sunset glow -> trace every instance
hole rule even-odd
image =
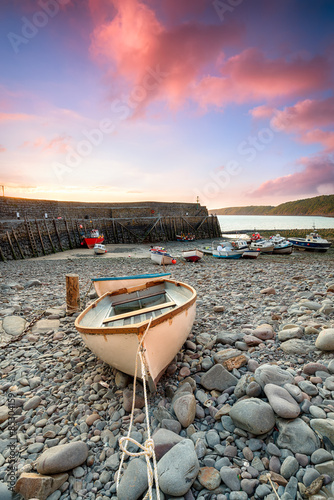
[[[127,202],[151,200],[195,202],[197,197],[209,208],[248,205],[270,205],[334,192],[334,100],[333,89],[334,3],[328,0],[282,0],[278,2],[265,0],[4,0],[1,5],[0,156],[0,182],[7,196],[64,200]]]

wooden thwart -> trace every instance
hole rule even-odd
[[[117,321],[123,319],[125,319],[132,316],[143,314],[165,308],[172,307],[176,306],[176,303],[173,301],[163,304],[161,304],[139,310],[133,311],[115,316],[107,318],[102,322],[104,323],[108,323],[112,321]]]

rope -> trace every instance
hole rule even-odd
[[[146,382],[147,370],[145,364],[143,343],[146,335],[151,325],[152,317],[151,317],[147,327],[143,336],[139,343],[136,355],[133,396],[131,414],[129,427],[127,435],[120,438],[119,445],[122,451],[122,455],[117,475],[116,490],[117,492],[119,486],[120,476],[123,465],[125,454],[134,457],[138,457],[145,456],[147,468],[148,486],[148,490],[143,500],[147,499],[152,500],[153,499],[152,495],[153,477],[156,485],[157,500],[160,500],[160,493],[158,481],[157,463],[154,448],[154,442],[150,435],[150,431],[147,396]],[[138,356],[141,362],[141,366],[145,404],[145,411],[147,426],[147,431],[148,437],[143,445],[130,437],[133,423],[135,403],[136,393],[136,383],[138,367]],[[127,443],[130,442],[138,446],[143,451],[133,452],[129,452],[127,449]],[[152,459],[154,472],[152,470],[150,459]]]
[[[280,498],[274,485],[271,479],[270,473],[266,475],[268,476],[267,477],[269,481],[271,486],[272,486],[274,493],[279,500],[280,500]]]

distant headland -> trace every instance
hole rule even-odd
[[[277,206],[250,206],[232,207],[213,209],[209,210],[209,214],[224,215],[269,215],[312,216],[319,216],[334,217],[334,195],[322,195],[320,196],[283,203]]]

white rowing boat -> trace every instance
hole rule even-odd
[[[129,276],[115,277],[106,277],[94,278],[91,280],[94,286],[96,292],[99,297],[103,295],[108,292],[112,292],[123,288],[127,288],[144,284],[148,282],[159,281],[162,279],[169,279],[171,275],[170,273],[161,273],[157,274],[146,274]]]
[[[162,265],[167,265],[176,264],[176,260],[170,255],[166,253],[162,252],[158,252],[152,251],[150,252],[151,260],[157,264]]]
[[[190,285],[166,279],[158,281],[149,282],[138,286],[106,293],[83,311],[76,319],[75,326],[80,333],[87,347],[105,362],[121,371],[134,376],[137,351],[139,343],[144,335],[144,362],[148,373],[147,378],[151,390],[154,390],[158,381],[165,370],[185,342],[191,330],[195,318],[197,293]],[[141,367],[138,359],[138,374],[141,378]]]

